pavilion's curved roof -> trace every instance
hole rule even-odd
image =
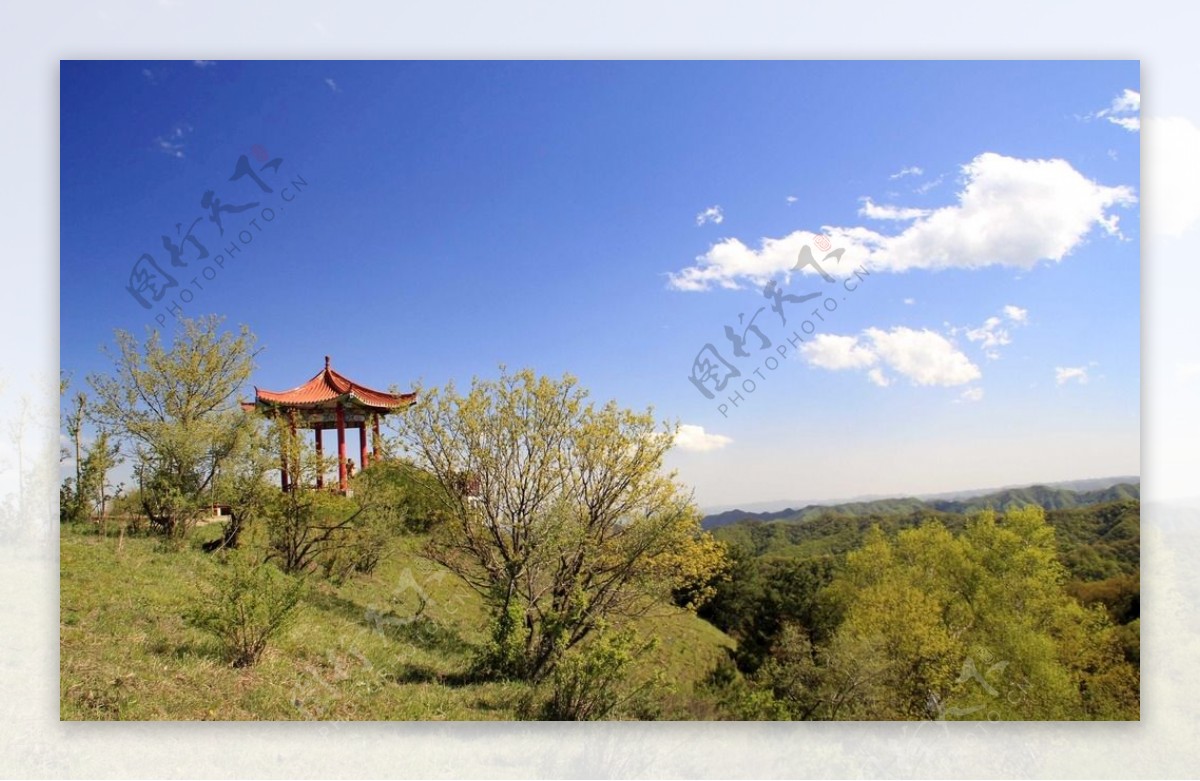
[[[330,366],[330,360],[327,355],[324,369],[307,382],[293,389],[278,392],[255,388],[255,403],[274,406],[315,407],[330,405],[339,401],[356,402],[361,405],[381,410],[393,410],[411,405],[416,401],[416,393],[396,394],[376,390],[360,384],[333,370]]]

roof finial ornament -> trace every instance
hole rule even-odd
[[[330,364],[330,356],[326,354],[325,359],[325,368],[329,370]]]

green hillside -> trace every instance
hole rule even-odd
[[[474,648],[485,639],[486,617],[478,596],[450,572],[416,554],[420,537],[400,538],[376,571],[337,585],[313,578],[294,625],[269,647],[258,666],[230,668],[211,638],[186,623],[183,617],[194,592],[223,566],[199,547],[219,534],[217,525],[201,528],[183,551],[167,550],[157,536],[100,537],[91,528],[64,524],[61,540],[61,719],[272,720],[321,719],[392,720],[514,719],[531,693],[527,684],[511,682],[470,682],[465,678]],[[681,609],[666,606],[639,620],[638,635],[659,637],[659,646],[638,661],[635,677],[659,673],[672,686],[660,696],[661,718],[690,718],[691,688],[711,670],[733,642],[710,624]]]

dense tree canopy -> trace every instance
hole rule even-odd
[[[1039,507],[1013,510],[1000,517],[989,511],[972,516],[957,536],[938,522],[903,530],[890,539],[877,529],[868,534],[862,547],[851,552],[821,596],[837,629],[825,639],[797,620],[779,632],[769,658],[751,679],[759,694],[744,699],[761,716],[826,719],[1117,719],[1138,717],[1138,674],[1123,652],[1121,635],[1101,607],[1085,608],[1065,591],[1066,571],[1059,559],[1053,531]]]

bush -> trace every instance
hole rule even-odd
[[[555,667],[550,679],[550,697],[542,706],[540,717],[549,720],[601,720],[618,717],[622,711],[639,718],[651,718],[652,691],[661,683],[657,677],[636,683],[629,681],[630,669],[636,660],[657,645],[657,640],[639,642],[631,629],[611,634],[601,633],[593,642],[574,652],[564,655]]]
[[[489,640],[477,652],[471,668],[471,677],[481,680],[518,679],[526,677],[525,660],[525,647],[528,635],[524,623],[524,609],[517,600],[511,598],[490,622]]]
[[[286,628],[303,594],[304,584],[298,579],[285,575],[272,565],[264,563],[250,563],[242,555],[231,555],[212,585],[201,587],[197,601],[184,616],[190,624],[216,637],[223,645],[225,654],[233,667],[246,667],[255,664],[264,652],[269,640]]]

